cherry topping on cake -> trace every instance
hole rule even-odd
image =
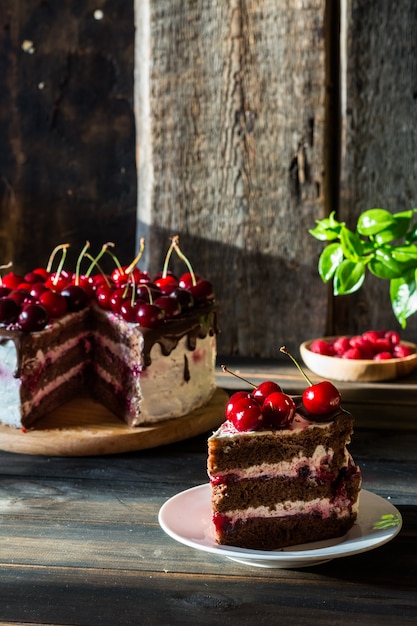
[[[261,383],[253,390],[252,395],[261,405],[269,395],[275,392],[281,392],[282,390],[280,386],[276,382],[267,380]]]
[[[60,293],[48,290],[39,295],[39,301],[46,310],[50,318],[59,318],[63,316],[67,313],[68,309],[67,299]]]
[[[230,421],[238,431],[258,430],[262,428],[277,429],[288,427],[292,421],[296,411],[296,407],[292,398],[283,392],[278,384],[273,381],[265,381],[257,386],[228,369],[224,364],[222,370],[231,374],[254,388],[251,393],[240,391],[233,394],[226,405],[225,414],[226,419]]]
[[[309,385],[302,395],[303,403],[309,413],[320,416],[329,414],[339,408],[341,401],[341,395],[337,388],[329,381],[324,381],[314,384],[311,381],[295,359],[284,346],[279,350],[289,356],[303,376]]]
[[[38,304],[26,304],[23,308],[18,318],[18,322],[23,331],[30,332],[35,332],[43,330],[47,324],[49,320],[47,312],[45,308]]]
[[[250,396],[246,398],[242,398],[234,403],[233,407],[229,412],[228,418],[233,424],[237,431],[248,431],[257,430],[263,426],[263,417],[262,408],[256,400]]]
[[[147,302],[142,303],[137,310],[136,321],[142,326],[146,328],[152,328],[158,326],[164,317],[164,311],[159,307],[154,304]]]
[[[68,285],[63,289],[61,291],[61,295],[67,299],[68,311],[72,312],[76,312],[81,310],[85,308],[89,301],[89,297],[86,291],[81,286],[72,284],[73,285]]]
[[[262,412],[264,425],[269,428],[275,428],[286,427],[291,423],[296,411],[296,406],[292,398],[281,391],[275,391],[268,395],[262,405]]]

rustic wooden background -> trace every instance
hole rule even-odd
[[[18,269],[44,263],[56,243],[70,241],[75,256],[88,238],[96,250],[104,241],[113,240],[123,263],[134,256],[139,237],[145,236],[147,250],[142,264],[153,271],[160,269],[171,235],[179,233],[181,245],[197,271],[215,283],[221,314],[221,354],[281,358],[277,350],[284,342],[293,350],[306,338],[333,332],[357,332],[372,327],[398,327],[390,307],[387,284],[371,280],[357,295],[335,299],[317,275],[317,260],[323,246],[308,234],[308,228],[331,210],[353,226],[360,211],[377,206],[394,211],[417,206],[416,40],[417,7],[412,0],[340,0],[306,0],[302,3],[184,0],[58,1],[2,0],[0,45],[1,97],[0,118],[0,236],[1,262],[13,261]],[[416,340],[417,316],[409,322],[404,338]]]

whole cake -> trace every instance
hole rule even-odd
[[[226,420],[208,440],[208,470],[211,486],[213,523],[217,543],[251,549],[268,550],[344,536],[356,521],[361,480],[361,474],[346,447],[353,432],[353,417],[340,407],[340,395],[331,383],[324,382],[309,387],[302,397],[289,397],[274,383],[266,380],[250,394],[238,392],[232,396],[226,408]],[[314,391],[323,396],[320,407],[309,402],[307,392],[314,395]]]
[[[178,245],[178,238],[173,238],[162,273],[152,279],[137,267],[138,256],[129,267],[123,268],[118,265],[109,277],[97,270],[99,257],[110,249],[107,243],[97,258],[92,258],[85,249],[81,256],[91,258],[91,263],[86,274],[68,273],[60,267],[53,273],[50,267],[38,268],[21,277],[10,271],[1,278],[0,289],[0,423],[25,430],[32,427],[42,416],[80,394],[88,394],[103,404],[130,426],[139,426],[184,415],[208,402],[215,389],[214,377],[216,350],[217,316],[213,288],[209,282],[194,274],[192,269],[178,278],[167,270],[169,257],[173,249],[184,259]],[[58,246],[61,251],[64,259],[66,246]]]

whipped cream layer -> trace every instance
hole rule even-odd
[[[19,427],[21,419],[20,396],[20,392],[21,380],[15,377],[17,367],[17,353],[15,341],[10,340],[4,340],[0,342],[0,422],[9,426]]]
[[[268,507],[262,506],[254,508],[252,507],[242,510],[233,510],[222,513],[222,516],[226,517],[230,523],[235,523],[238,521],[244,521],[253,518],[278,518],[292,516],[301,514],[306,515],[319,514],[323,520],[335,515],[339,518],[350,516],[353,512],[357,512],[358,506],[358,501],[353,503],[346,497],[340,496],[332,499],[326,498],[317,498],[310,501],[290,501],[280,502],[276,504],[274,509]]]

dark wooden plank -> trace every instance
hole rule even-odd
[[[398,547],[394,543],[378,550],[379,557],[372,561],[365,555],[350,558],[351,567],[337,561],[309,570],[271,571],[259,569],[242,572],[238,565],[234,576],[223,576],[221,562],[215,574],[197,573],[182,575],[155,571],[149,572],[54,567],[50,569],[14,566],[4,567],[2,571],[0,618],[58,624],[113,624],[116,616],[119,623],[164,624],[193,624],[198,623],[251,624],[256,615],[257,624],[279,624],[284,618],[286,624],[341,624],[364,623],[368,625],[413,624],[417,615],[417,600],[413,588],[405,583],[407,567],[413,567],[412,555],[401,562],[398,557]],[[403,585],[392,590],[392,580],[398,576]]]
[[[105,241],[116,241],[122,261],[132,260],[135,247],[136,195],[135,138],[133,105],[134,23],[132,2],[107,1],[102,7],[102,19],[95,19],[98,4],[89,0],[76,6],[71,2],[34,3],[27,0],[18,3],[8,0],[2,3],[0,51],[2,85],[0,115],[0,136],[2,148],[0,155],[0,244],[3,263],[14,261],[16,271],[27,271],[46,262],[51,251],[58,243],[68,242],[74,245],[69,254],[70,261],[76,258],[86,240],[90,240],[96,254]]]
[[[139,233],[149,241],[147,261],[154,272],[160,269],[164,251],[160,243],[176,233],[195,267],[215,283],[221,312],[220,350],[226,354],[273,356],[278,341],[294,346],[307,333],[322,334],[326,325],[327,289],[321,283],[316,270],[316,243],[307,236],[307,230],[324,212],[324,139],[326,84],[324,57],[325,41],[325,1],[309,0],[299,5],[269,3],[266,11],[253,0],[244,4],[194,2],[194,4],[156,1],[148,3],[137,2],[139,37],[137,41],[137,79],[136,88],[139,162]]]
[[[369,2],[346,0],[346,31],[342,33],[346,72],[343,85],[342,108],[343,131],[340,218],[354,229],[359,212],[376,207],[395,212],[416,207],[417,189],[415,166],[417,153],[416,97],[414,60],[417,53],[417,41],[415,35],[417,24],[416,6],[413,0],[400,0],[394,4],[388,1]],[[335,300],[334,324],[336,332],[359,332],[371,328],[398,328],[391,308],[388,282],[371,278],[357,294]],[[417,315],[409,320],[404,337],[414,341],[417,331]]]

